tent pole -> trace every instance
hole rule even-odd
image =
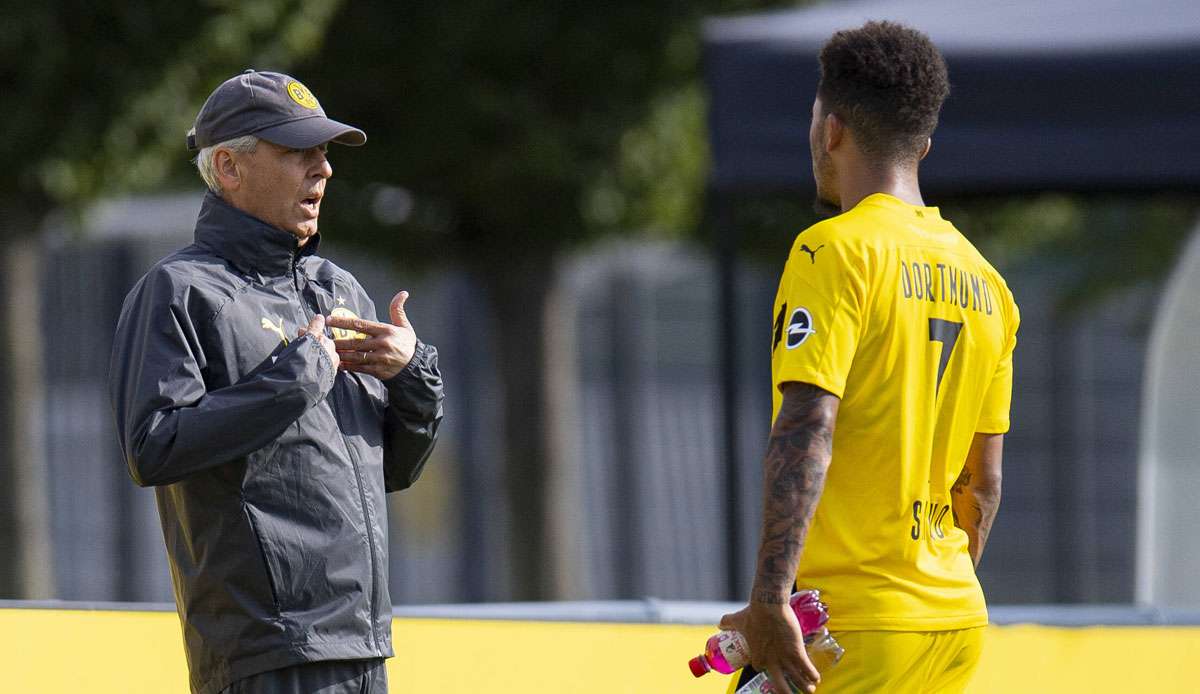
[[[720,402],[720,450],[723,460],[725,518],[726,594],[729,599],[737,600],[743,597],[740,584],[743,573],[740,546],[742,514],[738,435],[738,412],[737,271],[737,233],[732,219],[731,201],[726,194],[710,189],[708,198],[715,243],[715,259],[717,273],[718,355]]]

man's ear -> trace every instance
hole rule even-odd
[[[242,181],[241,171],[232,153],[224,149],[218,149],[213,156],[213,164],[216,175],[223,191],[235,191],[239,189]]]
[[[837,115],[831,112],[825,115],[822,123],[824,144],[825,151],[830,154],[841,144],[845,131],[845,126]]]
[[[931,149],[932,142],[931,138],[927,138],[926,142],[922,151],[919,157],[919,160],[923,160],[927,156]]]

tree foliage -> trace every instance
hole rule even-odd
[[[513,549],[523,597],[538,597],[543,587],[541,546],[544,451],[540,357],[544,297],[556,251],[603,233],[642,228],[678,230],[697,223],[707,165],[699,57],[699,21],[709,13],[755,8],[776,3],[750,0],[566,3],[527,0],[400,3],[370,0],[344,4],[314,0],[171,1],[107,5],[64,1],[15,12],[0,36],[5,93],[21,104],[21,118],[2,147],[21,166],[9,172],[0,208],[33,210],[33,219],[53,204],[81,205],[100,195],[158,188],[181,181],[198,188],[182,139],[202,101],[217,83],[247,67],[287,70],[312,87],[332,117],[364,127],[371,139],[361,151],[336,148],[322,227],[382,254],[425,263],[457,262],[467,267],[485,290],[502,332],[495,346],[504,380],[506,482],[521,543]]]
[[[993,261],[1003,265],[1038,263],[1053,264],[1062,278],[1062,294],[1057,307],[1068,312],[1093,304],[1123,289],[1142,283],[1162,281],[1171,270],[1181,245],[1195,224],[1200,207],[1198,196],[1173,193],[1133,195],[1076,195],[1045,193],[1036,195],[981,201],[965,201],[952,204],[946,214],[971,235]]]
[[[545,411],[543,379],[543,305],[556,252],[605,232],[693,224],[698,219],[706,167],[699,57],[699,25],[705,13],[750,3],[619,0],[599,5],[528,0],[395,3],[361,0],[338,17],[327,37],[327,49],[297,69],[333,114],[367,130],[369,145],[352,153],[335,150],[328,216],[337,234],[416,262],[452,259],[468,268],[483,288],[501,333],[491,349],[497,354],[502,381],[502,433],[512,534],[521,540],[510,548],[517,600],[546,597],[551,589],[545,570]]]
[[[942,207],[942,212],[995,264],[1002,269],[1024,266],[1054,266],[1061,292],[1056,307],[1068,313],[1089,306],[1129,287],[1163,280],[1171,270],[1181,247],[1200,214],[1200,196],[1175,192],[1110,194],[1044,192],[1018,195],[937,199],[926,197],[927,204]],[[796,234],[818,219],[807,200],[785,194],[744,195],[733,202],[735,226],[743,249],[753,261],[780,266]]]
[[[183,138],[203,100],[219,82],[249,66],[267,65],[285,67],[320,48],[326,26],[341,2],[326,0],[213,0],[206,2],[147,0],[135,3],[56,2],[23,4],[7,12],[0,33],[0,86],[10,107],[0,154],[17,166],[4,168],[2,207],[40,213],[54,205],[80,205],[101,195],[151,190],[181,179],[189,167]]]
[[[331,117],[365,128],[370,140],[362,149],[333,148],[334,170],[321,226],[382,256],[403,257],[406,265],[457,263],[469,269],[487,293],[502,333],[494,348],[502,371],[505,450],[515,536],[522,540],[513,550],[520,598],[544,597],[542,446],[541,307],[556,252],[607,233],[699,234],[708,156],[704,124],[707,105],[700,79],[700,27],[703,16],[790,4],[773,0],[620,0],[593,4],[523,0],[389,1],[375,0],[144,0],[134,3],[63,1],[8,6],[0,31],[0,92],[10,107],[0,151],[11,164],[0,175],[0,231],[30,231],[53,205],[82,206],[100,195],[199,185],[183,140],[202,102],[218,83],[248,67],[289,71],[314,90]],[[949,205],[948,215],[994,256],[1013,261],[1034,256],[1062,258],[1079,266],[1074,297],[1093,296],[1128,283],[1162,275],[1197,208],[1195,199],[1171,197],[1105,199],[1044,195],[1016,200],[966,201]],[[795,234],[814,220],[807,201],[774,194],[736,202],[733,222],[745,247],[778,264]]]
[[[771,3],[666,0],[648,3],[627,0],[600,4],[557,3],[532,0],[392,3],[374,0],[357,2],[334,21],[323,53],[298,68],[330,109],[367,130],[371,142],[361,152],[335,152],[337,194],[330,197],[337,228],[392,248],[431,257],[476,257],[497,252],[541,255],[602,233],[652,227],[660,229],[694,226],[700,209],[707,158],[703,125],[705,104],[699,84],[699,22],[705,14]]]

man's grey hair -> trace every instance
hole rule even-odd
[[[254,152],[260,139],[254,135],[245,135],[225,141],[201,149],[196,157],[195,162],[200,175],[210,190],[218,195],[223,192],[218,179],[214,165],[214,154],[217,149],[227,149],[236,153]]]

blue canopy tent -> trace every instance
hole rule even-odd
[[[725,446],[729,518],[740,518],[739,472],[738,441],[734,292],[737,231],[731,223],[730,207],[744,195],[785,192],[806,200],[814,192],[807,136],[818,76],[816,53],[833,32],[883,18],[924,30],[943,51],[949,66],[951,89],[929,157],[922,163],[922,188],[929,199],[1052,190],[1077,192],[1200,191],[1200,3],[1195,0],[850,0],[797,9],[708,19],[704,33],[705,76],[710,96],[709,124],[713,166],[709,181],[709,215],[716,229],[721,303]],[[745,566],[734,560],[728,578],[731,596],[739,596]],[[739,529],[729,522],[728,547],[738,548]]]
[[[810,110],[817,83],[816,52],[835,30],[857,26],[870,19],[892,19],[925,30],[947,57],[952,87],[931,152],[922,167],[922,186],[935,194],[990,193],[1051,189],[1071,191],[1173,189],[1200,190],[1200,4],[1194,0],[1044,0],[1020,2],[989,0],[868,0],[827,4],[805,9],[708,20],[705,31],[706,80],[711,95],[710,128],[714,165],[711,181],[717,191],[788,189],[806,192],[812,187],[807,138]]]

